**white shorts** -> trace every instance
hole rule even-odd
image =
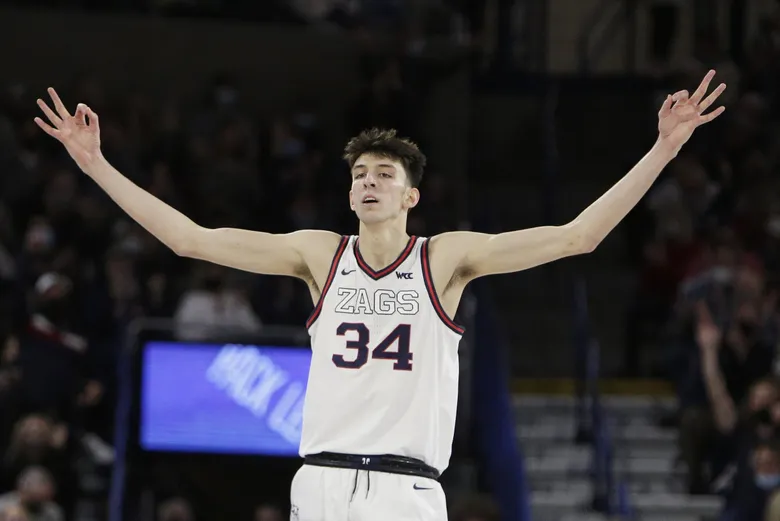
[[[439,483],[432,479],[413,476],[372,471],[303,465],[293,478],[291,489],[291,512],[290,521],[447,521],[447,511],[445,495]]]

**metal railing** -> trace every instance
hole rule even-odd
[[[575,377],[578,383],[577,428],[576,443],[590,445],[592,461],[591,476],[593,491],[591,506],[594,511],[618,519],[628,520],[633,518],[630,494],[626,482],[615,475],[615,448],[608,423],[608,416],[602,402],[599,388],[600,368],[600,347],[591,331],[587,303],[587,289],[583,280],[577,279],[574,284],[575,357],[577,370]]]

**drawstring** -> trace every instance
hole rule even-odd
[[[353,490],[351,495],[350,502],[353,500],[357,489],[358,480],[358,476],[359,470],[356,469],[355,472]]]
[[[359,474],[360,470],[356,469],[354,478],[353,489],[350,500],[350,503],[354,498],[354,496],[357,490]],[[370,471],[366,470],[367,481],[366,494],[366,499],[368,498],[368,494],[370,489]]]

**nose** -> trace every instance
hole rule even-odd
[[[376,185],[376,179],[375,175],[369,172],[366,175],[363,179],[364,183],[364,186],[369,187],[375,187]]]

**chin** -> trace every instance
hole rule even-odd
[[[387,221],[392,219],[392,217],[383,213],[378,212],[374,211],[369,211],[367,212],[361,212],[357,214],[358,218],[362,223],[371,225],[376,224]]]
[[[373,224],[377,224],[389,220],[385,217],[374,215],[358,215],[358,218],[361,223],[366,224],[372,225]]]

